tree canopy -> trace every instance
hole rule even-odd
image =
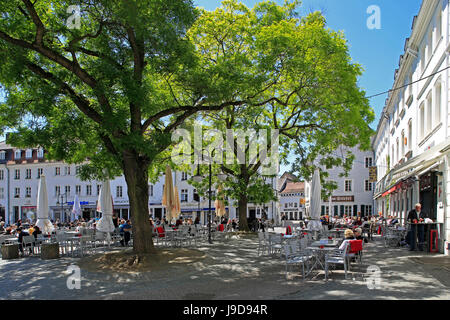
[[[282,159],[288,150],[295,149],[303,165],[319,154],[323,155],[340,145],[369,147],[370,130],[368,125],[374,117],[364,93],[356,84],[362,68],[351,61],[343,34],[327,28],[324,17],[316,12],[304,17],[298,16],[299,1],[286,1],[282,6],[270,1],[261,2],[251,9],[234,0],[224,0],[221,7],[211,12],[195,8],[191,0],[164,1],[160,0],[52,0],[47,1],[9,0],[0,2],[0,82],[6,91],[6,101],[0,105],[0,130],[13,129],[8,142],[19,147],[42,146],[47,150],[49,158],[84,164],[81,169],[81,177],[101,178],[125,174],[135,237],[135,250],[148,253],[153,248],[148,223],[148,177],[153,165],[166,156],[168,148],[173,146],[172,133],[192,118],[202,115],[203,121],[212,121],[205,115],[217,113],[224,119],[234,118],[232,127],[273,128],[281,131]],[[69,28],[66,22],[74,14],[66,10],[73,5],[80,6],[80,28]]]

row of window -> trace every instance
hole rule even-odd
[[[22,157],[22,150],[18,149],[16,151],[15,149],[14,156],[15,160],[21,159]],[[32,149],[27,149],[25,152],[25,158],[28,159],[32,159]],[[43,158],[44,156],[44,150],[42,149],[38,149],[37,152],[37,157],[39,158]],[[2,150],[1,152],[0,150],[0,160],[5,160],[6,158],[6,151]]]
[[[21,178],[21,170],[19,169],[15,169],[14,172],[14,179],[16,180],[20,180]],[[32,169],[25,169],[25,179],[32,179]],[[71,175],[71,168],[70,166],[66,166],[65,168],[64,166],[64,175]],[[60,176],[61,174],[61,167],[55,167],[54,170],[54,175],[56,176]],[[38,168],[37,170],[37,174],[36,178],[40,179],[40,177],[43,173],[43,168]],[[184,181],[188,179],[188,176],[186,172],[182,172],[181,180]],[[0,180],[4,180],[4,170],[0,170]],[[80,167],[76,165],[76,174],[77,176],[80,172]]]
[[[330,206],[322,205],[321,208],[321,215],[341,215],[339,216],[345,215],[352,216],[357,215],[358,212],[356,212],[357,208],[357,205],[347,205],[335,206],[331,207],[332,211],[334,211],[330,213]],[[361,211],[359,212],[362,216],[366,216],[373,215],[372,205],[361,205]]]
[[[15,169],[14,172],[14,179],[16,180],[20,180],[21,178],[21,170],[19,169]],[[25,179],[32,179],[32,169],[25,169]],[[37,173],[36,178],[39,179],[43,173],[43,168],[37,168]],[[71,173],[71,167],[64,167],[64,175],[70,175]],[[61,168],[59,167],[55,167],[55,174],[56,176],[61,175]],[[4,180],[5,176],[4,169],[0,170],[0,180]],[[79,167],[78,166],[76,172],[78,175],[79,171]]]
[[[436,82],[433,89],[428,92],[424,99],[420,102],[417,126],[417,136],[418,144],[441,123],[441,106],[442,88],[440,77]],[[432,20],[421,45],[419,49],[420,61],[417,79],[423,78],[426,67],[430,62],[436,49],[442,37],[442,7],[439,5]],[[391,150],[387,150],[387,156],[380,161],[379,165],[381,169],[381,176],[385,175],[389,169],[403,159],[408,152],[412,150],[412,136],[413,132],[412,119],[409,119],[407,128],[408,132],[402,130],[401,135],[394,140],[391,145]],[[412,70],[404,81],[409,84],[404,92],[399,94],[399,103],[396,104],[394,110],[389,116],[390,130],[393,135],[405,113],[405,104],[409,107],[412,105],[413,97],[413,92],[412,85],[414,79]],[[376,156],[380,157],[389,140],[386,138]]]
[[[123,197],[123,186],[116,186],[116,198],[120,198]],[[92,196],[92,185],[85,185],[85,196]],[[21,188],[17,186],[14,190],[14,198],[21,198]],[[54,192],[54,196],[57,197],[61,195],[61,186],[55,186]],[[25,187],[25,198],[30,198],[32,189],[31,187]],[[71,185],[65,185],[64,190],[66,195],[69,196],[71,195]],[[81,196],[82,190],[82,185],[75,185],[75,193]],[[153,195],[153,185],[149,185],[149,196],[152,197]],[[97,185],[97,196],[100,194],[101,185]],[[4,188],[0,188],[0,195],[4,196]]]
[[[285,203],[284,208],[295,208],[299,207],[298,203],[294,202],[290,202],[292,203]]]
[[[345,180],[344,183],[344,190],[347,192],[352,192],[353,190],[353,180]],[[373,183],[368,180],[364,180],[364,190],[368,192],[373,190]]]

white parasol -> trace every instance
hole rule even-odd
[[[78,196],[79,195],[75,195],[74,201],[71,218],[71,222],[73,222],[75,220],[79,219],[79,218],[81,214],[81,207],[80,202]]]
[[[322,226],[320,220],[321,198],[321,186],[319,169],[316,169],[313,176],[311,189],[310,212],[310,216],[311,220],[308,224],[308,229],[315,231],[322,231]]]
[[[54,227],[50,221],[49,218],[48,196],[47,191],[45,177],[44,175],[41,175],[38,189],[37,202],[37,219],[36,226],[38,226],[40,230],[43,234],[49,234],[54,231]]]
[[[99,197],[99,210],[97,210],[103,214],[97,225],[97,230],[102,232],[109,233],[114,231],[115,229],[112,218],[113,214],[113,206],[111,193],[110,184],[109,180],[103,182],[101,190]]]

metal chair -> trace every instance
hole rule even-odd
[[[29,236],[23,236],[22,241],[22,246],[24,254],[28,251],[27,248],[31,248],[30,249],[29,253],[31,254],[35,253],[34,252],[35,241],[34,236],[27,235]]]
[[[267,251],[268,254],[270,254],[269,245],[266,238],[265,234],[267,234],[264,232],[258,232],[258,249],[257,253],[259,257],[261,251],[262,252]]]
[[[283,240],[281,234],[273,234],[275,235],[270,235],[270,253],[273,254],[278,253],[281,255],[283,248],[283,244],[282,246]]]
[[[60,243],[59,244],[60,253],[63,255],[68,253],[68,244],[67,237],[64,232],[58,232],[57,230],[55,237],[56,242]]]
[[[292,241],[292,243],[284,245],[284,250],[286,270],[286,281],[288,278],[288,268],[289,266],[300,265],[302,266],[302,278],[304,281],[305,277],[305,266],[310,259],[311,258],[306,255],[300,253],[300,252],[296,251],[294,243]]]
[[[338,249],[331,251],[325,255],[325,280],[329,279],[328,278],[329,264],[335,265],[339,264],[344,266],[345,275],[345,279],[347,279],[347,274],[349,270],[348,255],[350,248],[349,242],[345,242],[344,248],[342,250]]]
[[[385,247],[395,247],[399,248],[400,247],[401,237],[401,233],[397,232],[393,229],[388,227],[382,227],[383,231],[383,238]]]

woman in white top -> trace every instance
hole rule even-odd
[[[353,231],[350,229],[346,229],[344,233],[345,238],[343,242],[341,244],[339,248],[339,250],[344,250],[347,243],[352,240],[355,240],[355,237]]]

